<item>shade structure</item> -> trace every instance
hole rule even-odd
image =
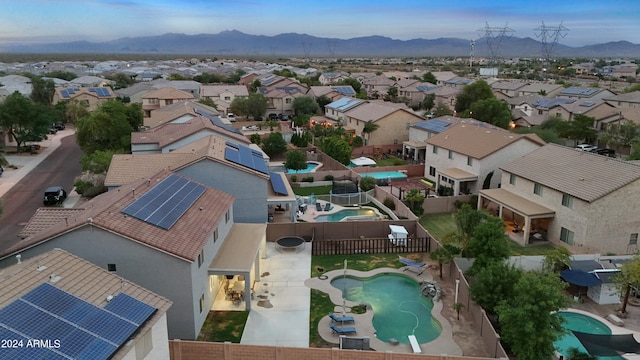
[[[614,335],[604,334],[589,334],[576,331],[571,331],[591,355],[611,357],[631,353],[640,354],[640,345],[634,338],[633,334],[618,334]]]
[[[351,162],[352,163],[357,166],[367,166],[376,165],[376,164],[375,160],[372,159],[367,157],[360,157],[356,159],[352,159]]]
[[[567,269],[567,270],[562,271],[560,275],[562,279],[573,285],[582,286],[586,287],[595,286],[601,284],[601,280],[597,278],[594,274],[590,273],[580,270]]]

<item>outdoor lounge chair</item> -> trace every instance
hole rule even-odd
[[[316,211],[323,211],[322,205],[318,202],[315,203],[316,207]]]
[[[399,261],[406,265],[404,270],[403,271],[409,270],[417,274],[417,275],[421,275],[426,269],[426,265],[425,263],[421,263],[415,262],[407,258],[403,257],[399,257]]]
[[[354,317],[352,316],[337,316],[337,315],[333,313],[329,313],[329,317],[334,321],[343,324],[341,323],[350,322],[355,322]]]
[[[326,203],[324,209],[324,211],[330,211],[331,209],[331,203]]]
[[[330,323],[330,328],[332,329],[332,333],[341,335],[344,334],[356,333],[356,328],[354,327],[339,327],[332,323]]]

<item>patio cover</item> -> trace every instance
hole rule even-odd
[[[209,266],[209,274],[235,274],[242,273],[247,274],[251,272],[262,242],[265,241],[267,224],[234,224],[231,230]]]
[[[586,272],[581,270],[576,270],[568,269],[561,272],[560,275],[562,279],[572,284],[579,286],[587,287],[594,286],[601,284],[601,280],[591,273]]]
[[[478,176],[458,168],[449,168],[445,169],[442,169],[438,171],[440,174],[452,179],[459,181],[464,181],[477,180]]]
[[[640,354],[640,345],[634,338],[633,334],[619,334],[615,335],[603,334],[591,334],[575,331],[571,331],[582,344],[589,354],[597,356],[612,357],[630,353]]]
[[[492,201],[497,203],[525,216],[538,217],[552,217],[555,215],[555,211],[554,211],[501,188],[495,189],[486,189],[480,190],[480,194],[484,197]]]
[[[403,144],[405,146],[416,149],[426,149],[427,144],[425,142],[419,141],[404,141]]]
[[[376,163],[374,160],[367,157],[358,157],[360,158],[352,159],[351,158],[351,163],[352,163],[357,166],[363,166],[376,165]]]

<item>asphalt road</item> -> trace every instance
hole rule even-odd
[[[2,197],[3,213],[0,218],[0,253],[20,241],[17,235],[39,207],[43,207],[43,195],[46,187],[59,185],[64,187],[68,193],[72,190],[75,177],[81,173],[80,158],[83,153],[76,143],[74,134],[61,139],[61,145],[21,180],[16,184]]]

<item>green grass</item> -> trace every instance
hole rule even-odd
[[[201,330],[198,340],[212,342],[225,342],[240,343],[242,335],[249,313],[248,311],[210,311]]]
[[[426,214],[422,216],[419,220],[420,224],[436,239],[440,241],[443,239],[446,234],[457,231],[457,227],[452,213],[442,213],[438,214]]]
[[[522,246],[513,241],[510,241],[510,250],[511,256],[518,256],[522,255],[526,256],[541,255],[546,255],[550,252],[554,250],[554,246],[550,245],[529,246],[527,247]]]
[[[393,166],[405,165],[406,161],[397,157],[393,156],[389,156],[389,158],[387,159],[383,159],[375,160],[376,162],[376,166],[378,167]]]
[[[293,190],[296,195],[303,196],[308,196],[312,194],[317,195],[329,194],[332,189],[332,185],[328,185],[326,186],[304,187],[293,187]]]

